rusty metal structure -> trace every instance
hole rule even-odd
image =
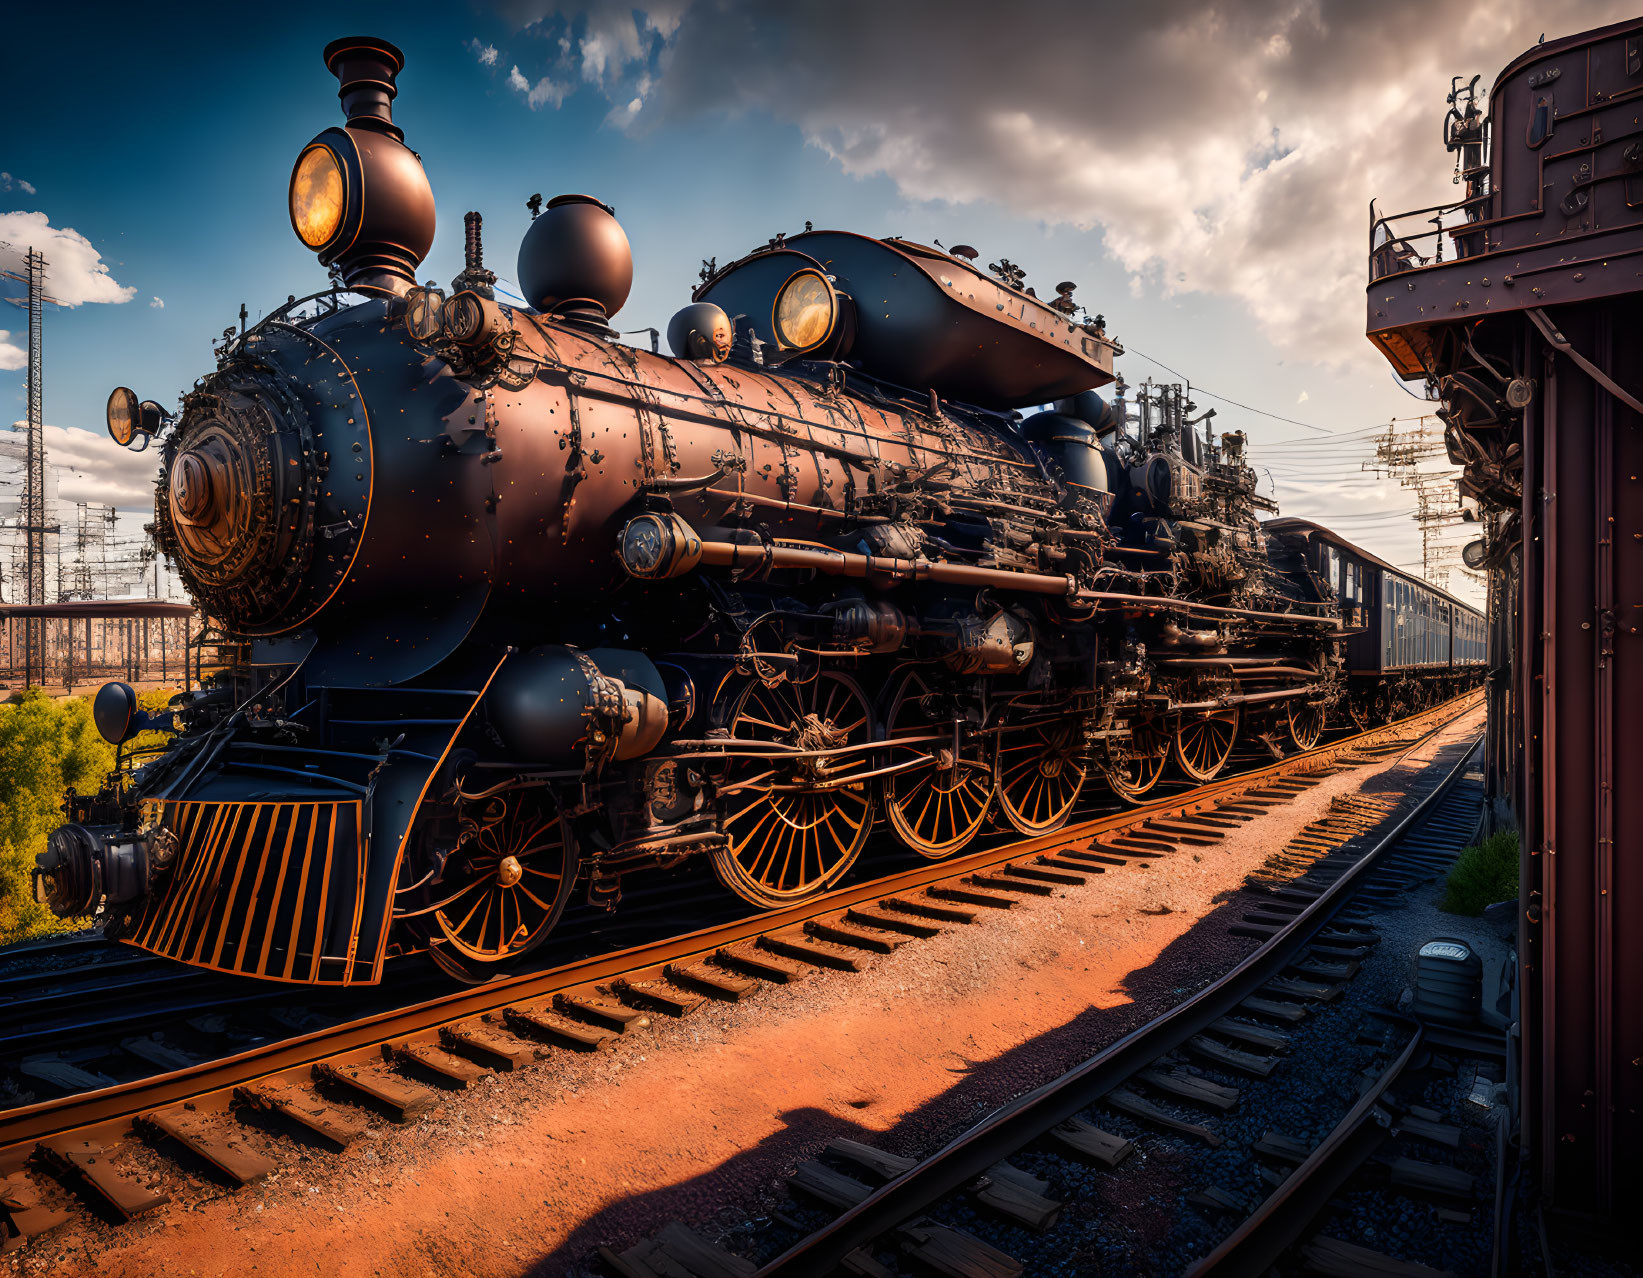
[[[36,871],[36,892],[59,913],[102,916],[110,933],[183,961],[270,979],[345,984],[378,980],[390,952],[423,947],[452,975],[481,980],[549,935],[578,884],[610,906],[626,874],[706,855],[727,887],[765,909],[814,898],[851,870],[881,818],[903,845],[932,860],[958,854],[992,819],[1031,837],[1059,829],[1093,780],[1136,800],[1172,766],[1195,782],[1215,777],[1244,733],[1281,752],[1314,744],[1329,714],[1350,704],[1341,610],[1323,547],[1304,530],[1268,530],[1241,433],[1213,433],[1179,386],[1103,401],[1119,346],[1062,284],[1043,302],[1007,259],[979,269],[970,250],[810,229],[708,269],[670,330],[674,359],[617,343],[610,324],[633,282],[629,243],[610,207],[585,194],[532,201],[517,274],[528,308],[497,301],[477,213],[467,218],[466,266],[447,290],[416,282],[435,224],[429,183],[391,115],[401,54],[363,37],[327,47],[347,120],[302,148],[289,185],[292,227],[337,283],[228,338],[177,416],[121,387],[109,399],[109,431],[122,444],[157,443],[156,534],[197,603],[243,650],[210,685],[182,694],[165,720],[178,734],[96,796],[74,796]],[[1406,706],[1429,703],[1476,676],[1445,634],[1441,661],[1394,661]],[[99,694],[99,725],[115,741],[145,726],[127,689]]]
[[[1476,84],[1455,82],[1443,131],[1466,194],[1455,204],[1381,218],[1371,208],[1368,335],[1405,379],[1424,379],[1442,404],[1449,455],[1465,468],[1462,486],[1484,512],[1485,535],[1466,549],[1468,565],[1493,570],[1490,779],[1515,810],[1524,837],[1518,936],[1521,971],[1521,1134],[1540,1192],[1553,1209],[1627,1227],[1623,1214],[1643,1185],[1634,1151],[1643,1136],[1643,935],[1625,922],[1643,900],[1643,799],[1633,781],[1642,765],[1634,719],[1643,698],[1638,612],[1643,605],[1643,362],[1631,327],[1643,317],[1643,127],[1643,19],[1538,44],[1504,68],[1484,102]]]
[[[134,683],[182,683],[195,676],[189,661],[191,624],[199,621],[191,605],[158,600],[98,600],[94,599],[35,605],[0,605],[0,690],[39,685],[72,693],[78,685],[99,684],[115,675]],[[32,625],[42,636],[40,651],[24,641],[25,625]]]

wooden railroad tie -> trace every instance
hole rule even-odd
[[[503,1009],[504,1020],[517,1032],[527,1032],[544,1038],[553,1045],[579,1051],[607,1050],[618,1038],[616,1031],[588,1024],[565,1016],[540,1003],[509,1006]]]
[[[139,1130],[157,1137],[169,1137],[211,1164],[236,1183],[242,1185],[259,1181],[275,1170],[275,1164],[248,1144],[241,1129],[224,1116],[200,1113],[187,1104],[141,1114],[134,1120]]]
[[[275,1113],[320,1137],[338,1149],[346,1148],[365,1134],[366,1126],[355,1118],[325,1103],[308,1089],[294,1086],[277,1079],[266,1079],[234,1088],[235,1099],[254,1108]]]
[[[37,1142],[34,1158],[53,1173],[77,1179],[91,1190],[123,1219],[130,1219],[170,1202],[170,1196],[146,1185],[114,1167],[111,1158],[118,1146],[107,1146],[71,1135],[64,1135]]]
[[[432,1108],[437,1099],[436,1094],[384,1069],[364,1063],[320,1062],[312,1066],[313,1076],[318,1080],[335,1084],[356,1092],[382,1107],[395,1121],[408,1122]]]
[[[435,1075],[443,1082],[463,1088],[493,1073],[491,1069],[433,1043],[420,1041],[403,1041],[395,1043],[382,1044],[382,1053],[385,1060],[395,1064],[411,1066]]]
[[[706,1002],[707,995],[673,981],[667,971],[667,965],[659,965],[616,978],[611,984],[612,990],[624,999],[643,1008],[652,1009],[677,1018],[687,1015]],[[629,1023],[636,1028],[650,1023],[647,1017]]]

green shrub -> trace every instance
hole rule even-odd
[[[37,689],[28,689],[0,704],[0,946],[52,932],[74,930],[83,924],[58,919],[33,900],[31,871],[50,831],[62,822],[61,802],[67,786],[87,794],[100,789],[115,760],[115,750],[96,733],[89,697],[48,698]],[[139,704],[150,713],[163,710],[174,691],[166,689],[140,693]],[[128,745],[128,749],[163,743],[169,734],[145,731]]]
[[[36,854],[44,849],[46,837],[62,820],[61,806],[64,789],[71,784],[81,791],[97,790],[114,761],[114,750],[99,737],[92,722],[89,701],[81,697],[53,700],[31,688],[14,701],[0,706],[0,945],[71,927],[33,901],[31,876]]]
[[[1479,843],[1464,850],[1449,873],[1445,894],[1439,908],[1452,914],[1480,916],[1487,905],[1517,898],[1519,886],[1519,836],[1515,830],[1498,830]]]

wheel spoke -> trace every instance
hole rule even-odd
[[[721,822],[730,846],[714,853],[714,864],[725,884],[756,904],[770,906],[801,898],[824,888],[854,860],[865,840],[871,818],[872,790],[852,775],[873,770],[873,760],[863,753],[841,756],[823,753],[795,761],[776,756],[728,761],[719,786],[725,796],[749,786]],[[779,742],[814,741],[823,750],[867,742],[871,726],[870,708],[860,688],[847,677],[826,670],[803,685],[752,683],[747,687],[729,725],[732,738]],[[755,779],[769,782],[763,789],[751,788]]]
[[[998,792],[1002,807],[1011,824],[1024,833],[1041,833],[1063,825],[1074,806],[1086,773],[1073,759],[1076,730],[1064,724],[1044,723],[1018,729],[1012,744],[1001,743]],[[1006,750],[1024,756],[1005,765],[1003,757]]]

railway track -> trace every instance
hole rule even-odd
[[[27,944],[0,957],[0,1103],[19,1105],[48,1097],[88,1092],[180,1069],[257,1044],[421,1001],[423,991],[446,980],[419,955],[391,961],[381,987],[339,991],[277,985],[204,970],[102,940],[97,933],[83,933]],[[755,909],[723,889],[702,864],[647,878],[614,915],[590,906],[572,907],[555,935],[530,958],[530,970],[544,971],[608,951],[627,949],[675,935],[681,910],[709,925],[752,916]],[[925,864],[886,835],[875,856],[881,873]],[[1129,811],[1115,797],[1094,791],[1076,815],[1085,822]],[[1246,746],[1221,785],[1270,764],[1254,744]],[[1195,791],[1191,782],[1163,782],[1154,802],[1186,800]],[[1338,730],[1307,758],[1357,739],[1362,749],[1378,749],[1374,743]],[[1019,836],[1002,830],[980,837],[976,849],[1007,849]],[[1395,733],[1399,725],[1386,725],[1378,734]]]
[[[1184,1271],[1193,1278],[1265,1275],[1298,1243],[1312,1272],[1404,1278],[1437,1274],[1316,1231],[1313,1221],[1392,1132],[1406,1132],[1437,1145],[1459,1146],[1460,1128],[1398,1092],[1433,1041],[1487,1054],[1497,1045],[1372,1009],[1384,1029],[1373,1035],[1376,1071],[1353,1081],[1362,1091],[1327,1135],[1312,1146],[1276,1129],[1249,1132],[1262,1109],[1260,1097],[1314,1014],[1335,1019],[1311,1029],[1326,1044],[1341,1036],[1357,971],[1379,939],[1365,899],[1393,897],[1443,870],[1477,830],[1482,779],[1469,771],[1480,738],[1447,749],[1414,807],[1383,830],[1362,826],[1340,846],[1285,875],[1282,853],[1252,878],[1240,930],[1263,939],[1261,947],[1208,987],[1053,1081],[994,1112],[922,1161],[849,1140],[833,1141],[819,1158],[800,1165],[791,1180],[796,1216],[839,1213],[758,1267],[677,1225],[621,1254],[604,1253],[606,1268],[627,1278],[678,1272],[787,1278],[843,1272],[882,1277],[912,1259],[914,1272],[1000,1278],[1085,1259],[1105,1273],[1115,1257],[1093,1257],[1083,1222],[1111,1211],[1112,1190],[1100,1178],[1150,1174],[1130,1156],[1143,1131],[1178,1143],[1200,1176],[1213,1163],[1212,1181],[1181,1192],[1184,1202],[1220,1222],[1219,1237]],[[1402,1156],[1390,1162],[1392,1179],[1451,1194],[1470,1192],[1470,1176],[1451,1167]],[[1204,1153],[1222,1147],[1232,1110],[1257,1111],[1241,1122],[1250,1140],[1237,1166]],[[1104,1191],[1100,1211],[1076,1211],[1078,1195]],[[1257,1205],[1244,1201],[1249,1182],[1271,1188]],[[1303,830],[1290,850],[1309,845]]]
[[[599,1050],[647,1015],[683,1015],[709,998],[740,1000],[764,983],[783,983],[815,967],[849,968],[945,926],[965,924],[1021,899],[1087,880],[1116,864],[1163,855],[1178,845],[1213,842],[1217,827],[1292,800],[1326,774],[1402,750],[1473,705],[1474,698],[1462,698],[1413,718],[1148,804],[1081,820],[1052,835],[1004,843],[948,862],[924,863],[782,911],[729,919],[686,936],[671,935],[404,1005],[381,1008],[300,1034],[250,1043],[225,1055],[93,1091],[25,1105],[0,1115],[0,1174],[9,1177],[6,1203],[14,1242],[52,1227],[67,1214],[32,1178],[44,1171],[117,1219],[158,1206],[157,1196],[121,1169],[120,1146],[137,1134],[234,1184],[257,1180],[278,1164],[239,1123],[250,1110],[271,1111],[306,1139],[342,1147],[360,1133],[359,1105],[404,1120],[437,1103],[440,1086],[463,1086],[488,1070],[519,1068],[555,1050]]]

